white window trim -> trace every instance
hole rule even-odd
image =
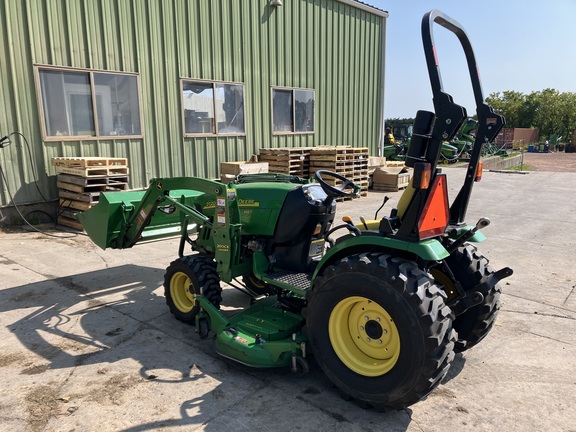
[[[182,117],[182,130],[184,138],[205,137],[211,137],[246,136],[246,85],[242,82],[236,82],[212,80],[198,79],[186,77],[180,77],[180,84],[181,113]],[[243,99],[244,125],[244,132],[223,133],[218,131],[217,123],[214,126],[216,133],[194,133],[186,132],[184,101],[183,95],[184,91],[184,82],[194,82],[206,84],[212,84],[213,94],[213,108],[214,116],[216,116],[216,98],[214,97],[216,84],[221,84],[238,85],[242,86],[243,91],[242,93]]]
[[[144,130],[142,114],[142,103],[140,77],[138,73],[107,70],[77,68],[65,67],[50,65],[36,64],[34,66],[37,91],[37,96],[43,141],[76,141],[99,140],[115,140],[140,139],[144,137]],[[94,120],[95,135],[68,135],[58,136],[48,135],[45,121],[44,98],[40,77],[40,70],[50,70],[66,72],[71,72],[88,73],[90,76],[90,85],[91,95],[96,94],[93,76],[94,73],[111,74],[136,77],[137,84],[138,104],[138,111],[141,133],[134,135],[103,135],[99,134],[98,122],[96,106],[96,98],[92,98],[92,105]]]
[[[272,86],[270,91],[271,97],[271,127],[272,135],[308,135],[316,133],[316,90],[312,88],[290,87]],[[292,114],[293,128],[295,128],[296,115],[295,110],[296,110],[295,97],[295,91],[301,90],[302,91],[311,91],[314,95],[314,127],[312,131],[274,131],[274,90],[287,90],[292,91],[292,101],[293,99]]]

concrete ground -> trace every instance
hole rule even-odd
[[[526,175],[486,172],[482,181],[476,185],[468,213],[469,224],[486,215],[493,221],[484,231],[489,240],[479,246],[495,268],[512,266],[515,275],[503,281],[502,308],[493,330],[481,344],[457,356],[445,381],[425,400],[404,411],[381,413],[361,408],[342,399],[314,363],[307,379],[294,378],[287,370],[253,370],[216,356],[209,340],[201,341],[192,328],[175,320],[168,311],[162,289],[164,268],[177,256],[177,241],[167,241],[137,246],[130,250],[100,250],[83,235],[51,231],[56,237],[19,231],[0,233],[0,371],[3,391],[0,395],[0,430],[5,431],[299,431],[528,431],[576,431],[576,279],[574,226],[576,173],[532,172]],[[385,193],[370,192],[368,197],[342,203],[338,214],[373,216]],[[224,292],[224,305],[231,312],[249,305],[246,296],[228,287]],[[447,168],[452,193],[463,179],[464,169]],[[386,193],[393,198],[383,211],[387,213],[401,193]]]

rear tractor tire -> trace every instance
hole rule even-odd
[[[180,258],[172,262],[167,269],[164,278],[164,283],[166,302],[172,314],[180,321],[191,324],[195,324],[195,318],[201,308],[196,304],[196,295],[201,294],[205,297],[215,306],[219,308],[222,299],[221,295],[222,289],[220,285],[220,279],[216,270],[216,263],[210,258],[204,255],[198,254]]]
[[[482,303],[472,307],[454,319],[454,328],[458,334],[458,338],[455,349],[456,352],[462,352],[479,343],[492,329],[500,307],[501,289],[497,283],[484,297]],[[470,291],[494,272],[487,258],[479,252],[475,246],[470,243],[466,243],[445,260],[454,275],[455,279],[459,281],[465,291]],[[442,271],[440,266],[432,270],[431,274],[437,282],[443,285],[449,301],[457,295],[457,291],[448,277]]]
[[[356,400],[359,404],[372,406],[378,410],[402,409],[424,398],[439,384],[448,371],[454,356],[455,333],[452,328],[452,312],[445,304],[443,291],[427,273],[417,267],[416,263],[389,255],[376,253],[355,255],[342,259],[326,269],[314,282],[314,288],[310,294],[307,315],[307,328],[311,347],[317,362],[328,377],[343,394]]]

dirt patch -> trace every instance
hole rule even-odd
[[[27,368],[21,371],[20,374],[27,375],[33,375],[40,374],[45,372],[50,368],[50,364],[42,364],[40,365],[34,365]]]
[[[123,404],[123,397],[125,392],[126,392],[144,381],[139,375],[129,374],[120,374],[110,378],[106,381],[98,382],[93,381],[89,383],[92,387],[87,399],[98,403],[104,405],[108,404],[119,405]],[[107,372],[103,371],[103,375]]]
[[[5,367],[7,366],[25,359],[26,358],[22,355],[17,353],[12,353],[8,354],[1,354],[0,357],[0,367]]]
[[[26,402],[29,419],[29,425],[33,431],[41,431],[46,425],[51,417],[58,415],[60,412],[60,405],[58,401],[58,391],[52,387],[48,386],[38,386],[31,391],[26,397]]]
[[[576,153],[570,153],[559,152],[555,153],[524,153],[524,163],[530,166],[530,169],[535,171],[558,172],[576,172]]]

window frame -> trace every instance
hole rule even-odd
[[[199,79],[187,77],[180,77],[180,97],[181,105],[182,127],[182,131],[184,138],[209,137],[225,137],[246,136],[246,88],[245,83],[241,82]],[[188,82],[212,85],[212,107],[214,115],[214,127],[215,133],[207,132],[186,132],[186,121],[184,105],[184,82]],[[244,132],[235,132],[227,133],[218,131],[218,125],[216,119],[217,112],[216,105],[216,85],[220,84],[237,85],[242,87],[243,122]]]
[[[36,64],[34,66],[39,112],[43,141],[77,141],[100,140],[115,140],[140,139],[144,137],[144,129],[142,111],[142,103],[140,73],[96,69],[76,68],[50,65]],[[44,101],[44,93],[42,89],[40,74],[43,70],[78,73],[84,73],[88,74],[90,83],[90,94],[92,101],[92,111],[95,133],[94,135],[66,135],[56,136],[48,134],[45,116]],[[99,133],[97,102],[95,85],[94,74],[101,74],[130,76],[136,78],[138,102],[138,113],[140,125],[140,134],[122,135],[103,135]]]
[[[316,90],[313,88],[272,86],[270,91],[271,99],[271,127],[272,135],[308,135],[316,133]],[[274,91],[276,90],[291,91],[292,95],[292,131],[274,131]],[[295,131],[296,125],[296,91],[309,91],[313,93],[314,99],[313,116],[314,120],[313,129],[310,131]]]

